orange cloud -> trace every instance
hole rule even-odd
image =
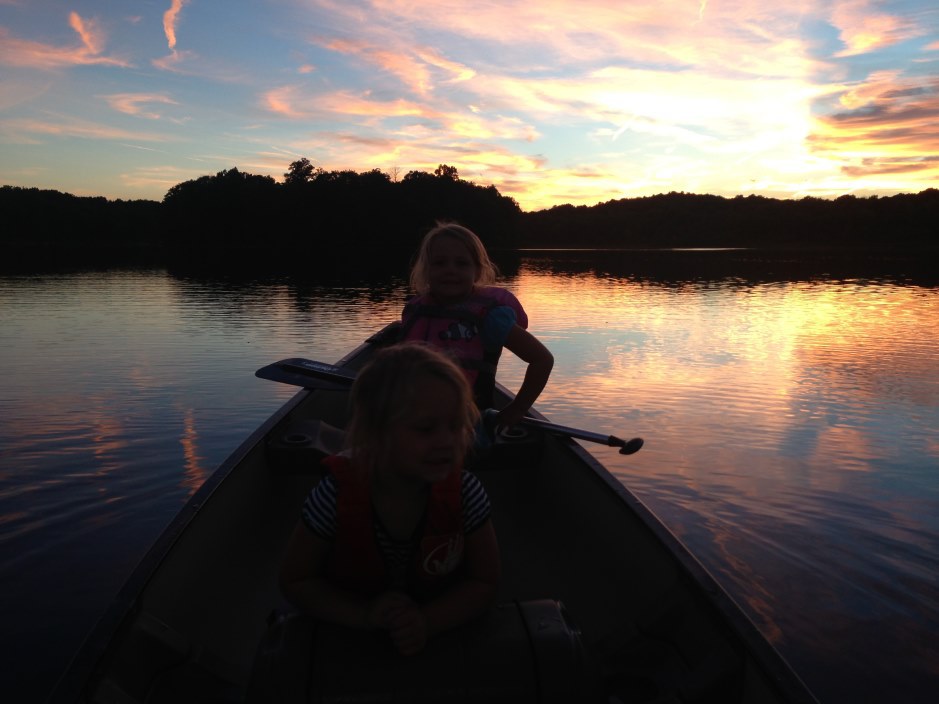
[[[90,139],[134,141],[166,141],[167,137],[159,134],[126,130],[108,125],[80,120],[44,121],[32,119],[14,119],[0,122],[0,133],[10,140],[25,143],[36,143],[36,138],[30,135],[43,135],[55,137],[74,137]]]
[[[837,156],[844,161],[842,172],[851,177],[870,175],[911,173],[939,178],[939,123],[936,118],[939,113],[939,78],[905,78],[896,71],[883,71],[872,74],[867,81],[850,87],[841,95],[840,102],[847,110],[816,118],[813,131],[808,140],[813,150]]]
[[[359,95],[346,91],[339,91],[327,94],[304,94],[302,90],[295,86],[283,86],[269,91],[262,96],[262,104],[268,109],[283,116],[296,119],[333,114],[347,116],[391,118],[396,117],[434,117],[438,115],[434,110],[405,99],[382,100],[373,98],[369,93]]]
[[[91,54],[97,54],[101,52],[103,47],[103,37],[95,22],[91,20],[84,20],[75,12],[71,12],[69,18],[69,24],[79,35],[84,45]]]
[[[300,118],[304,116],[302,112],[296,110],[293,106],[296,101],[295,96],[296,89],[291,86],[284,86],[267,91],[261,98],[262,105],[272,112],[288,118]]]
[[[444,73],[443,82],[447,83],[467,80],[475,76],[475,71],[461,63],[447,59],[434,49],[428,48],[397,50],[371,44],[363,40],[329,39],[316,42],[324,48],[348,55],[353,55],[393,75],[411,90],[421,96],[427,96],[433,90],[432,69],[441,69]]]
[[[83,19],[77,13],[71,12],[68,22],[80,37],[81,46],[60,47],[14,37],[4,28],[0,26],[0,63],[11,66],[42,69],[47,70],[79,65],[110,65],[129,68],[130,63],[123,59],[101,55],[104,49],[105,39],[104,34],[96,21]]]
[[[110,106],[117,111],[127,114],[150,119],[159,119],[161,114],[143,107],[148,104],[155,103],[177,105],[176,101],[163,94],[150,94],[123,93],[104,96]]]
[[[200,177],[205,173],[204,169],[184,169],[172,166],[160,167],[147,166],[138,168],[130,173],[125,173],[120,175],[121,182],[130,188],[142,191],[149,191],[155,188],[165,191],[182,182]]]
[[[831,23],[840,30],[840,37],[846,47],[836,56],[843,57],[866,53],[889,46],[922,34],[923,30],[908,18],[876,12],[867,0],[855,0],[839,3],[834,7],[831,18]]]
[[[189,0],[172,0],[170,8],[163,14],[163,26],[169,49],[174,52],[177,42],[176,33],[180,13],[182,9]]]

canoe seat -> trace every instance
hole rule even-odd
[[[500,429],[490,441],[476,445],[468,460],[467,467],[473,471],[497,470],[501,471],[510,470],[515,471],[528,469],[533,470],[539,466],[544,447],[544,433],[537,430],[526,428],[519,425],[511,428]]]
[[[397,655],[385,633],[360,631],[316,622],[297,614],[279,615],[266,634],[256,655],[247,702],[298,703],[322,704],[344,702],[392,703],[421,702],[500,704],[595,702],[598,690],[593,665],[581,643],[579,632],[571,625],[562,603],[552,600],[504,603],[474,622],[436,637],[419,655],[408,657]]]
[[[320,462],[326,455],[338,453],[342,449],[343,430],[318,419],[305,420],[290,420],[272,432],[266,441],[265,450],[269,465],[277,472],[292,474],[306,474],[321,471]]]
[[[176,703],[183,701],[212,701],[218,704],[239,702],[241,698],[240,687],[217,673],[218,668],[209,666],[204,660],[212,660],[203,653],[198,652],[189,639],[152,614],[142,610],[129,626],[125,643],[110,665],[110,675],[97,683],[90,701],[96,704],[134,704],[145,701],[149,704]]]

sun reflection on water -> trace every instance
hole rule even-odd
[[[838,645],[848,633],[858,650],[902,652],[906,643],[926,643],[929,628],[939,627],[939,599],[932,578],[939,570],[939,493],[934,472],[939,463],[939,295],[935,289],[871,280],[745,281],[741,279],[658,281],[605,272],[598,267],[549,268],[530,258],[506,280],[528,310],[532,330],[555,354],[556,366],[537,408],[558,423],[647,441],[640,453],[626,457],[600,445],[587,447],[675,533],[742,604],[764,633],[808,671],[844,661]],[[0,281],[0,357],[5,373],[0,405],[0,521],[11,600],[24,601],[79,562],[94,569],[101,609],[135,560],[215,467],[296,389],[254,378],[255,369],[288,356],[334,362],[374,331],[397,318],[408,291],[399,279],[386,284],[325,285],[281,279],[254,282],[176,277],[159,271],[82,274]],[[922,645],[914,656],[881,666],[869,656],[864,672],[899,679],[929,649]],[[525,370],[508,352],[499,365],[499,380],[515,390]],[[870,625],[871,614],[903,612],[902,628],[895,623]]]

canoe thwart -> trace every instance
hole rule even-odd
[[[298,419],[284,424],[278,428],[267,438],[265,448],[267,458],[272,468],[280,472],[295,473],[307,473],[319,466],[320,460],[328,455],[338,454],[343,449],[344,431],[319,419]]]
[[[247,702],[367,702],[371,704],[415,702],[542,702],[546,704],[600,701],[597,671],[581,641],[580,633],[572,624],[562,603],[549,599],[505,603],[494,608],[478,620],[437,636],[419,655],[404,657],[397,654],[385,632],[355,630],[316,621],[295,613],[275,617],[257,652]]]

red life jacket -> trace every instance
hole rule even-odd
[[[428,293],[410,300],[405,306],[402,317],[401,339],[427,342],[450,353],[463,369],[473,389],[477,405],[481,408],[491,407],[497,366],[502,350],[501,345],[487,347],[481,333],[486,315],[497,306],[510,306],[516,313],[516,324],[523,328],[528,328],[527,315],[516,297],[506,289],[497,287],[476,287],[471,296],[457,304],[438,305]]]
[[[337,480],[336,537],[327,567],[327,574],[331,580],[349,590],[367,594],[377,594],[389,588],[392,578],[387,569],[377,541],[368,478],[345,457],[332,456],[322,460]],[[419,600],[425,600],[440,591],[462,572],[464,539],[462,501],[462,471],[453,471],[443,481],[432,484],[418,544],[413,552],[407,578],[409,595]]]

